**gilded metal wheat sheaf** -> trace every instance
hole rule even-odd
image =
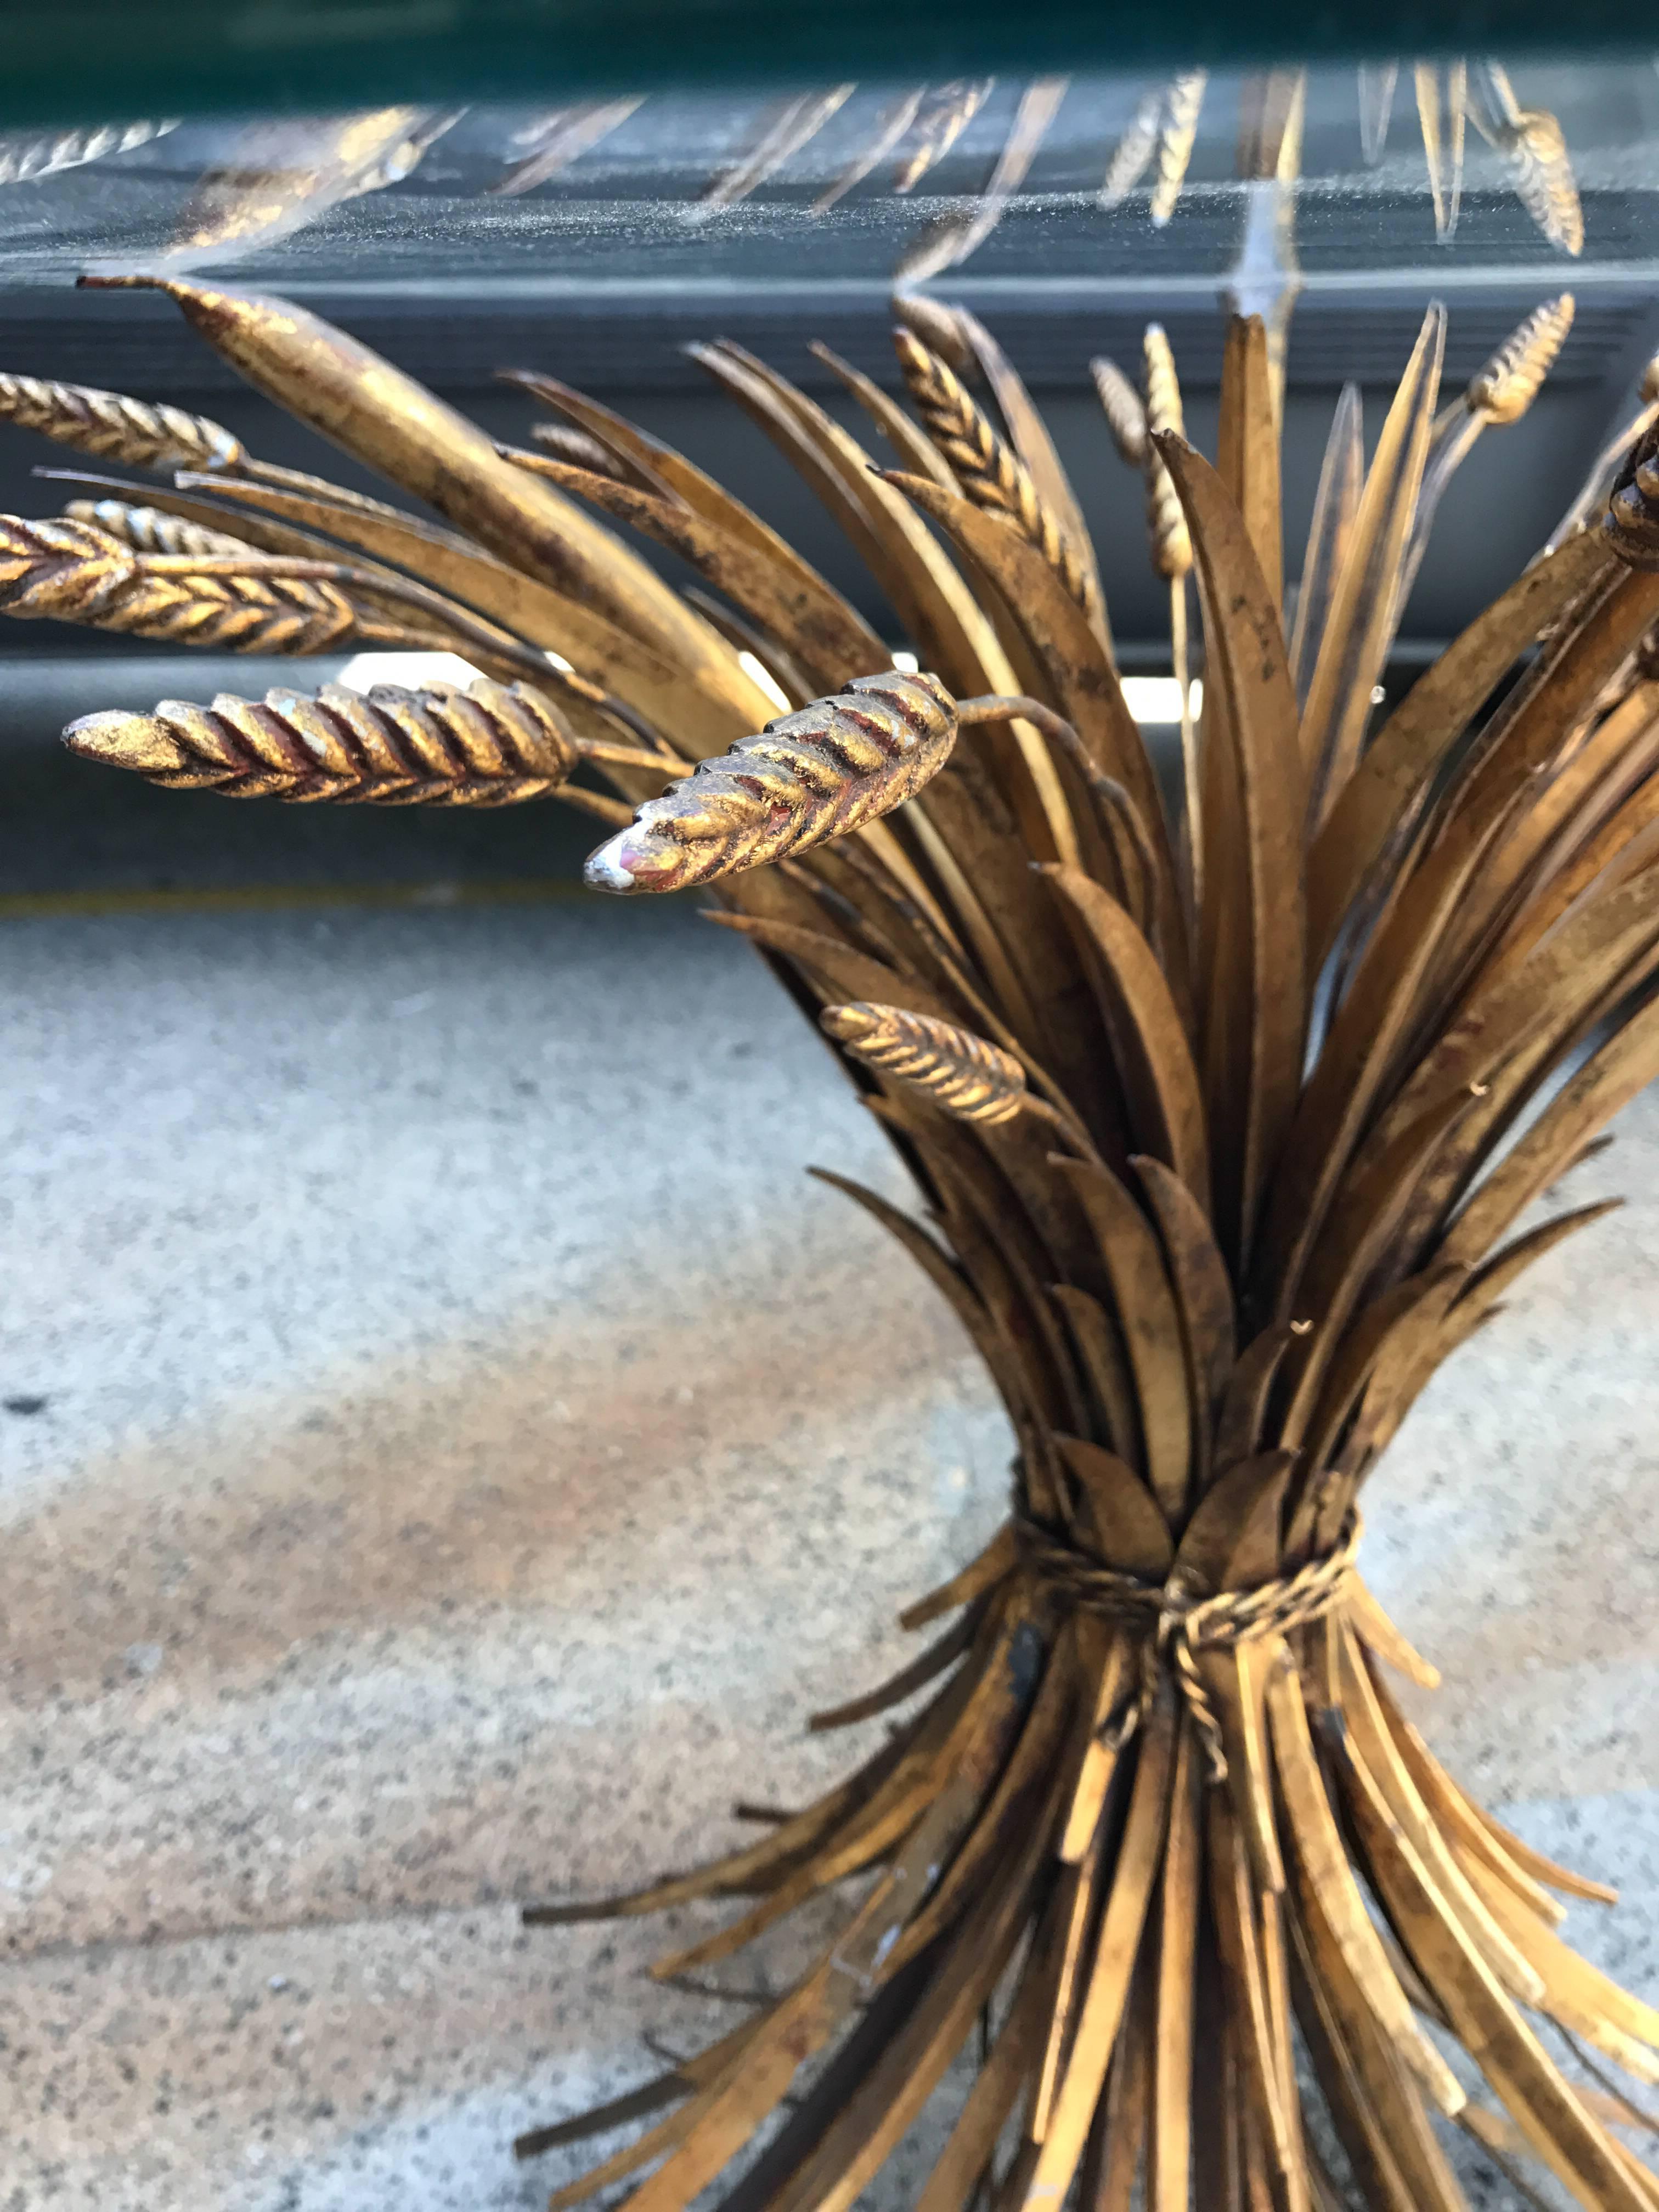
[[[1279,434],[1267,329],[1252,318],[1228,328],[1214,463],[1182,434],[1174,349],[1148,332],[1146,398],[1103,374],[1098,462],[1170,582],[1179,664],[1191,570],[1204,623],[1204,709],[1188,720],[1183,803],[1169,807],[1097,619],[1053,557],[1038,508],[1089,565],[1075,495],[1030,396],[988,331],[940,306],[901,308],[920,419],[853,370],[844,379],[902,463],[895,471],[775,368],[726,343],[699,355],[855,540],[921,674],[797,550],[682,454],[549,377],[518,379],[575,431],[537,471],[316,317],[233,290],[167,279],[165,289],[244,375],[443,518],[441,526],[240,453],[151,491],[92,479],[70,519],[0,524],[0,608],[166,630],[161,592],[338,588],[361,619],[396,603],[498,679],[465,691],[290,694],[88,719],[68,733],[76,751],[195,791],[403,804],[556,797],[607,823],[589,880],[623,891],[697,887],[814,1014],[918,1190],[914,1209],[832,1176],[946,1301],[1004,1406],[1015,1452],[1008,1516],[988,1544],[902,1618],[933,1634],[905,1668],[811,1717],[819,1731],[865,1727],[845,1779],[696,1869],[617,1897],[571,1897],[556,1865],[532,1927],[698,1905],[656,1972],[685,1988],[805,1907],[793,1965],[650,2079],[523,2136],[562,2207],[616,2189],[640,2212],[848,2212],[901,2143],[925,2166],[917,2212],[1448,2212],[1562,2195],[1594,2212],[1656,2212],[1659,2180],[1638,2154],[1642,2084],[1659,2081],[1659,2014],[1562,1940],[1563,1899],[1613,1900],[1498,1820],[1433,1753],[1399,1689],[1437,1680],[1365,1584],[1360,1514],[1368,1484],[1430,1378],[1491,1322],[1523,1271],[1609,1209],[1573,1189],[1606,1122],[1659,1072],[1659,480],[1650,408],[1603,455],[1548,549],[1514,547],[1514,582],[1384,711],[1371,701],[1440,491],[1474,439],[1523,413],[1565,331],[1569,302],[1547,302],[1443,410],[1443,312],[1431,309],[1368,454],[1356,391],[1335,408],[1285,639]],[[1445,77],[1509,151],[1544,138],[1486,64]],[[1143,159],[1166,185],[1186,161],[1198,87],[1159,94]],[[936,88],[898,130],[942,143],[973,89]],[[133,516],[144,507],[248,547],[237,554]],[[1368,140],[1380,154],[1394,76],[1370,81]],[[1418,86],[1456,169],[1437,65]],[[756,665],[801,706],[767,726]],[[732,1747],[733,1784],[754,1796],[747,1738]],[[968,414],[935,368],[981,380]],[[668,579],[622,532],[680,564]]]

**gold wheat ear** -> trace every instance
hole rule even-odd
[[[894,293],[891,306],[896,321],[906,326],[929,351],[944,361],[957,375],[972,383],[979,375],[977,362],[964,330],[962,318],[951,308],[924,294],[898,290]]]
[[[1146,402],[1131,380],[1114,361],[1100,356],[1090,363],[1092,380],[1109,429],[1121,458],[1131,467],[1144,468],[1147,455],[1148,420]]]
[[[194,520],[220,511],[158,492],[166,510],[137,509],[126,501],[72,502],[78,511],[49,521],[0,515],[0,613],[26,619],[46,618],[218,651],[311,655],[337,649],[347,642],[469,652],[485,666],[549,678],[547,659],[445,595],[379,564],[365,567],[339,561],[336,546],[296,535],[297,553],[271,552]],[[588,686],[596,702],[606,695]]]
[[[1530,407],[1571,331],[1576,311],[1574,295],[1566,291],[1537,307],[1498,349],[1469,384],[1466,398],[1467,410],[1495,423],[1510,424],[1518,421]]]
[[[234,470],[246,459],[240,441],[219,423],[170,405],[144,403],[118,392],[15,375],[0,375],[0,417],[85,453],[129,466],[164,471]]]
[[[310,697],[272,690],[260,704],[221,694],[209,708],[165,702],[149,716],[106,711],[81,719],[64,733],[69,749],[85,758],[130,769],[165,787],[214,789],[226,796],[401,805],[501,805],[542,796],[564,782],[580,760],[578,745],[549,702],[525,686],[506,687],[480,680],[468,688],[378,686],[365,696],[333,684]]]
[[[1542,303],[1522,321],[1482,366],[1463,392],[1435,421],[1420,488],[1417,490],[1407,549],[1394,592],[1402,608],[1414,582],[1441,500],[1453,476],[1480,437],[1490,428],[1510,426],[1525,417],[1558,357],[1573,324],[1577,303],[1570,292]]]
[[[672,792],[641,807],[632,825],[592,854],[586,865],[586,880],[594,888],[615,892],[664,891],[686,888],[789,857],[876,821],[915,795],[938,772],[950,755],[957,732],[954,702],[935,678],[894,672],[855,679],[842,693],[776,720],[718,759],[705,761]]]
[[[240,559],[257,566],[259,550],[243,539],[153,507],[112,498],[67,501],[63,513],[66,520],[85,524],[131,547],[137,552],[174,556],[194,556],[204,560]]]
[[[337,647],[359,628],[359,612],[346,592],[313,567],[297,574],[240,549],[228,563],[191,550],[179,555],[149,555],[96,525],[74,519],[39,522],[0,515],[0,612],[21,619],[52,618],[139,636],[241,652],[316,653]]]
[[[629,816],[622,803],[569,786],[569,778],[583,764],[663,775],[671,764],[635,748],[578,737],[547,696],[525,683],[507,686],[481,678],[466,687],[376,685],[365,695],[331,684],[312,696],[274,689],[258,703],[222,693],[209,708],[165,701],[149,715],[106,710],[76,720],[63,733],[69,749],[84,760],[135,771],[162,788],[213,790],[224,797],[392,805],[499,806],[556,794],[611,822]]]
[[[854,1003],[824,1009],[819,1024],[856,1060],[913,1091],[957,1120],[991,1125],[1012,1120],[1028,1102],[1024,1068],[1014,1055],[957,1026],[896,1007]]]
[[[1562,1898],[1612,1899],[1498,1823],[1435,1758],[1391,1685],[1432,1677],[1360,1579],[1363,1489],[1432,1375],[1497,1316],[1515,1281],[1606,1205],[1521,1224],[1659,1068],[1659,690],[1648,645],[1659,609],[1659,461],[1638,416],[1608,519],[1526,566],[1376,727],[1370,703],[1423,513],[1445,320],[1431,310],[1366,470],[1356,400],[1340,405],[1302,577],[1294,661],[1282,632],[1279,431],[1263,324],[1229,326],[1214,466],[1179,435],[1171,364],[1152,343],[1144,430],[1159,546],[1185,544],[1205,631],[1205,706],[1191,748],[1190,872],[1113,663],[1105,608],[1088,613],[1013,504],[980,501],[1005,461],[975,470],[853,372],[845,378],[906,465],[884,474],[854,434],[773,367],[726,343],[697,350],[859,550],[929,676],[910,676],[799,553],[690,461],[580,395],[532,380],[623,471],[501,452],[389,368],[300,311],[168,280],[198,327],[268,391],[445,512],[446,529],[254,465],[155,499],[188,523],[244,526],[290,583],[323,583],[307,532],[351,548],[353,606],[422,590],[538,693],[233,701],[79,725],[71,742],[166,781],[334,799],[556,793],[617,825],[589,878],[623,891],[702,884],[824,1029],[921,1196],[918,1214],[830,1176],[910,1257],[955,1314],[1005,1407],[1016,1451],[1006,1520],[985,1547],[902,1617],[934,1632],[906,1667],[813,1717],[821,1729],[887,1718],[842,1783],[708,1864],[625,1895],[533,1906],[532,1926],[697,1904],[709,1910],[657,1972],[714,1965],[803,1908],[834,1922],[778,1996],[640,2088],[522,2138],[522,2156],[630,2129],[551,2205],[631,2183],[635,2212],[683,2212],[722,2187],[728,2211],[848,2212],[900,2144],[929,2146],[917,2211],[1148,2212],[1466,2212],[1442,2123],[1531,2191],[1536,2167],[1589,2212],[1655,2212],[1659,2184],[1539,2030],[1639,2081],[1659,2081],[1659,2013],[1583,1960],[1558,1934]],[[0,524],[0,607],[121,622],[145,592],[219,564],[79,520]],[[981,326],[948,310],[1030,482],[1091,574],[1092,552],[1030,398]],[[721,605],[697,614],[563,493],[697,565]],[[768,726],[735,638],[823,695]],[[1542,324],[1454,414],[1511,406],[1547,349]],[[924,143],[959,88],[918,104]]]
[[[1067,535],[1058,514],[1040,494],[1030,470],[995,428],[951,368],[902,324],[893,335],[907,388],[929,436],[965,494],[975,504],[1006,517],[1038,550],[1078,603],[1091,614],[1097,609],[1098,593],[1092,570]]]

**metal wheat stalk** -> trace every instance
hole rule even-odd
[[[1364,1486],[1428,1378],[1492,1319],[1522,1270],[1604,1207],[1518,1224],[1658,1067],[1659,469],[1650,435],[1625,460],[1606,524],[1565,537],[1455,640],[1378,728],[1371,711],[1432,451],[1444,317],[1431,313],[1367,472],[1345,396],[1302,578],[1294,677],[1281,626],[1278,428],[1264,325],[1232,323],[1214,465],[1182,437],[1168,346],[1153,336],[1145,401],[1107,364],[1099,384],[1119,443],[1148,472],[1156,544],[1189,562],[1205,631],[1206,695],[1189,775],[1193,881],[1117,677],[1077,506],[1032,404],[988,332],[934,308],[900,339],[920,418],[840,365],[902,461],[892,471],[773,368],[727,344],[698,356],[801,473],[866,557],[924,673],[902,673],[867,623],[791,546],[685,457],[549,378],[520,380],[580,436],[510,453],[307,313],[222,288],[166,285],[208,343],[293,413],[438,511],[434,523],[281,469],[152,410],[12,386],[19,415],[111,460],[194,469],[145,489],[92,477],[69,518],[0,528],[0,607],[175,633],[179,604],[262,610],[189,629],[270,648],[271,625],[415,619],[486,669],[470,691],[295,694],[89,719],[67,733],[75,750],[170,783],[295,799],[495,804],[552,795],[606,816],[589,880],[633,896],[692,884],[791,981],[917,1179],[925,1221],[845,1184],[951,1305],[1001,1396],[1018,1449],[1006,1522],[988,1547],[904,1617],[934,1639],[894,1679],[816,1717],[822,1729],[890,1717],[839,1787],[708,1865],[626,1896],[536,1907],[533,1926],[726,1899],[729,1920],[659,1964],[665,1976],[730,1956],[798,1907],[854,1884],[833,1938],[786,1991],[640,2090],[524,2139],[522,2154],[632,2130],[553,2204],[626,2183],[639,2212],[680,2212],[765,2138],[726,2201],[779,2212],[846,2212],[960,2059],[969,2075],[919,2208],[1243,2212],[1450,2212],[1464,2203],[1443,2130],[1457,2124],[1524,2189],[1539,2166],[1593,2212],[1655,2212],[1659,2183],[1610,2126],[1633,2107],[1565,2076],[1540,2030],[1553,2022],[1603,2067],[1659,2081],[1659,2017],[1561,1942],[1562,1898],[1612,1894],[1532,1851],[1457,1784],[1403,1714],[1394,1679],[1435,1680],[1365,1588],[1359,1556]],[[1500,422],[1524,406],[1565,315],[1526,326],[1459,407]],[[695,605],[643,562],[622,531],[669,550],[696,580]],[[739,654],[752,648],[798,705],[777,721]]]

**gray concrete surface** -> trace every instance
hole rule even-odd
[[[899,1194],[897,1173],[801,1020],[741,945],[686,914],[568,900],[532,908],[10,918],[0,992],[0,2072],[6,2084],[0,2212],[88,2207],[148,2212],[520,2212],[569,2170],[555,2157],[515,2170],[508,2139],[649,2069],[646,2031],[684,2050],[726,2026],[726,2008],[649,1984],[643,1967],[667,1935],[706,1919],[524,1934],[514,1900],[635,1880],[722,1841],[738,1796],[795,1799],[848,1755],[802,1735],[805,1709],[877,1678],[900,1650],[896,1607],[967,1552],[999,1509],[1006,1440],[954,1323],[872,1224],[801,1170],[819,1159]],[[1448,1676],[1428,1723],[1451,1761],[1541,1844],[1626,1885],[1617,1914],[1575,1908],[1572,1936],[1650,1997],[1659,1991],[1659,1628],[1653,1365],[1659,1339],[1659,1098],[1649,1097],[1571,1192],[1632,1191],[1629,1211],[1549,1258],[1416,1414],[1370,1504],[1370,1577]],[[1518,2201],[1466,2160],[1477,2203]],[[787,1930],[764,1967],[781,1978],[800,1937]],[[899,2203],[909,2163],[872,2201]]]

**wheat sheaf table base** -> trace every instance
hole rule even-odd
[[[721,2179],[730,2207],[846,2212],[949,2074],[960,2095],[918,2209],[1446,2212],[1464,2203],[1444,2130],[1467,2130],[1522,2195],[1542,2169],[1592,2212],[1659,2212],[1659,2181],[1628,2145],[1659,2069],[1659,2015],[1561,1942],[1559,1898],[1612,1895],[1527,1847],[1460,1788],[1403,1713],[1391,1680],[1434,1680],[1364,1583],[1359,1495],[1416,1397],[1532,1261],[1607,1209],[1529,1212],[1658,1068],[1659,470],[1643,416],[1556,544],[1515,548],[1516,580],[1376,726],[1373,698],[1436,502],[1474,438],[1524,413],[1571,322],[1571,300],[1550,301],[1443,408],[1443,313],[1431,308],[1366,465],[1356,394],[1339,404],[1287,623],[1275,363],[1259,320],[1230,325],[1214,461],[1184,441],[1174,357],[1154,326],[1140,383],[1103,362],[1096,377],[1173,606],[1185,802],[1168,809],[1119,678],[1091,543],[1040,416],[992,335],[959,310],[899,307],[898,358],[915,410],[826,356],[872,424],[868,448],[769,366],[726,343],[696,351],[845,527],[905,630],[912,670],[792,547],[684,457],[543,374],[517,380],[561,424],[547,443],[507,449],[304,310],[214,286],[154,280],[252,384],[438,513],[434,522],[257,459],[213,422],[108,394],[9,380],[0,410],[94,459],[156,472],[148,486],[80,472],[61,516],[0,520],[0,609],[177,640],[301,653],[371,641],[458,652],[483,672],[470,688],[292,690],[88,717],[65,733],[74,751],[175,787],[315,803],[495,805],[558,798],[605,824],[589,884],[628,896],[698,886],[813,1018],[915,1179],[915,1215],[849,1185],[951,1305],[1001,1396],[1017,1445],[1006,1526],[905,1619],[934,1636],[887,1685],[813,1717],[823,1729],[895,1715],[881,1747],[818,1802],[766,1821],[746,1849],[628,1896],[534,1907],[532,1925],[726,1899],[730,1919],[659,1966],[669,1976],[726,1959],[809,1899],[845,1897],[837,1934],[787,1990],[643,2089],[523,2139],[522,2154],[626,2130],[556,2207],[622,2182],[640,2212],[675,2212]],[[678,557],[678,589],[630,547],[630,532]],[[1203,703],[1186,687],[1195,592]]]

